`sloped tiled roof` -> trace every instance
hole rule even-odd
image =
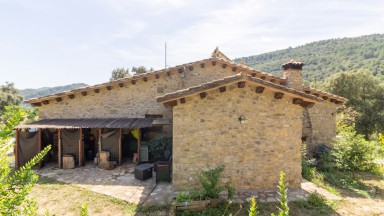
[[[211,63],[221,65],[222,68],[230,67],[234,73],[244,72],[256,79],[263,80],[276,86],[286,87],[286,79],[252,68],[243,63],[238,64],[234,62],[225,55],[216,47],[210,58],[205,59],[183,64],[168,68],[124,78],[95,85],[80,88],[72,90],[30,99],[26,101],[24,101],[34,106],[40,106],[43,104],[49,104],[50,99],[51,100],[61,101],[62,97],[74,98],[74,94],[80,93],[86,96],[88,91],[93,91],[98,92],[100,88],[105,88],[111,90],[113,86],[122,87],[126,85],[134,84],[138,81],[147,81],[149,77],[171,76],[171,74],[179,74],[186,68],[193,68],[193,66]],[[345,103],[347,99],[328,93],[317,90],[312,88],[304,87],[305,93],[318,97],[321,99],[328,97],[331,102],[340,103]],[[301,62],[291,61],[283,65],[291,64],[299,66],[299,65],[303,66]]]
[[[238,74],[230,76],[220,79],[205,83],[195,86],[181,90],[180,90],[157,97],[157,101],[162,103],[180,98],[186,97],[203,92],[214,89],[218,89],[218,88],[229,84],[238,83],[239,81],[243,81],[255,84],[256,85],[266,87],[277,91],[278,92],[288,93],[297,97],[305,99],[311,102],[320,102],[324,100],[320,98],[313,95],[309,95],[301,91],[278,84],[273,83],[259,78],[253,77],[245,73],[238,73]]]

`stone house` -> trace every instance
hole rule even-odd
[[[278,179],[278,173],[282,170],[286,172],[289,185],[294,188],[300,187],[301,177],[301,145],[303,141],[311,145],[330,142],[336,135],[335,113],[339,104],[345,103],[347,99],[325,92],[303,86],[302,75],[303,62],[291,61],[283,64],[283,77],[274,76],[234,62],[216,48],[210,58],[96,85],[28,100],[29,105],[40,107],[40,119],[36,122],[19,126],[17,131],[26,128],[39,128],[39,134],[43,129],[56,130],[60,137],[60,131],[69,128],[79,128],[81,138],[86,128],[89,134],[94,134],[97,140],[102,140],[102,130],[110,128],[119,128],[120,139],[116,145],[116,159],[120,164],[124,158],[122,137],[136,128],[139,132],[137,153],[139,153],[141,140],[145,134],[147,139],[166,134],[173,134],[173,173],[172,184],[178,188],[188,187],[196,184],[196,175],[208,165],[212,167],[223,164],[226,166],[224,176],[231,178],[234,186],[238,189],[274,188]],[[79,141],[77,162],[80,166],[84,164],[84,145]],[[58,157],[59,167],[61,162],[63,144],[59,142]],[[43,148],[40,140],[38,148]]]

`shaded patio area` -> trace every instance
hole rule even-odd
[[[88,163],[84,166],[73,169],[60,169],[52,163],[41,169],[35,172],[40,175],[51,178],[60,182],[74,185],[88,190],[120,199],[130,203],[139,204],[170,204],[175,194],[171,183],[163,182],[156,184],[155,172],[153,177],[144,181],[135,179],[134,174],[134,169],[136,165],[132,163],[124,164],[121,165],[112,170],[105,170],[98,167],[92,163]]]

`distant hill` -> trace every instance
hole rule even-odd
[[[355,71],[361,69],[367,69],[377,76],[384,77],[384,34],[370,35],[352,38],[331,39],[309,43],[298,47],[285,49],[247,57],[237,58],[235,62],[243,61],[248,65],[256,69],[281,76],[282,74],[281,64],[286,62],[292,59],[301,61],[305,64],[303,70],[303,77],[307,82],[321,81],[333,74],[344,71]]]
[[[32,88],[20,90],[20,94],[24,97],[24,100],[27,100],[33,98],[44,96],[57,93],[64,91],[70,90],[82,87],[88,86],[87,84],[83,83],[75,83],[70,85],[51,87],[45,87],[34,89],[30,89]]]

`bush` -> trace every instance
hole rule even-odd
[[[154,139],[148,142],[149,146],[148,147],[150,153],[154,156],[163,156],[164,151],[167,150],[171,151],[172,153],[172,143],[173,139],[172,136],[163,136]]]
[[[353,126],[341,125],[339,128],[339,135],[341,136],[334,140],[333,146],[334,146],[332,153],[332,158],[335,163],[336,168],[341,170],[352,171],[353,176],[355,171],[366,171],[374,169],[374,155],[375,149],[374,145],[370,142],[365,140],[363,135],[357,134],[356,133]]]
[[[235,189],[230,185],[230,181],[226,182],[227,183],[222,183],[220,179],[221,175],[224,170],[224,166],[222,165],[214,169],[208,168],[208,170],[203,171],[202,170],[198,176],[199,181],[202,187],[202,188],[198,189],[194,189],[190,192],[180,192],[176,197],[176,201],[179,202],[194,201],[212,199],[219,198],[219,194],[223,191],[227,190],[229,199],[232,199],[235,193]]]

